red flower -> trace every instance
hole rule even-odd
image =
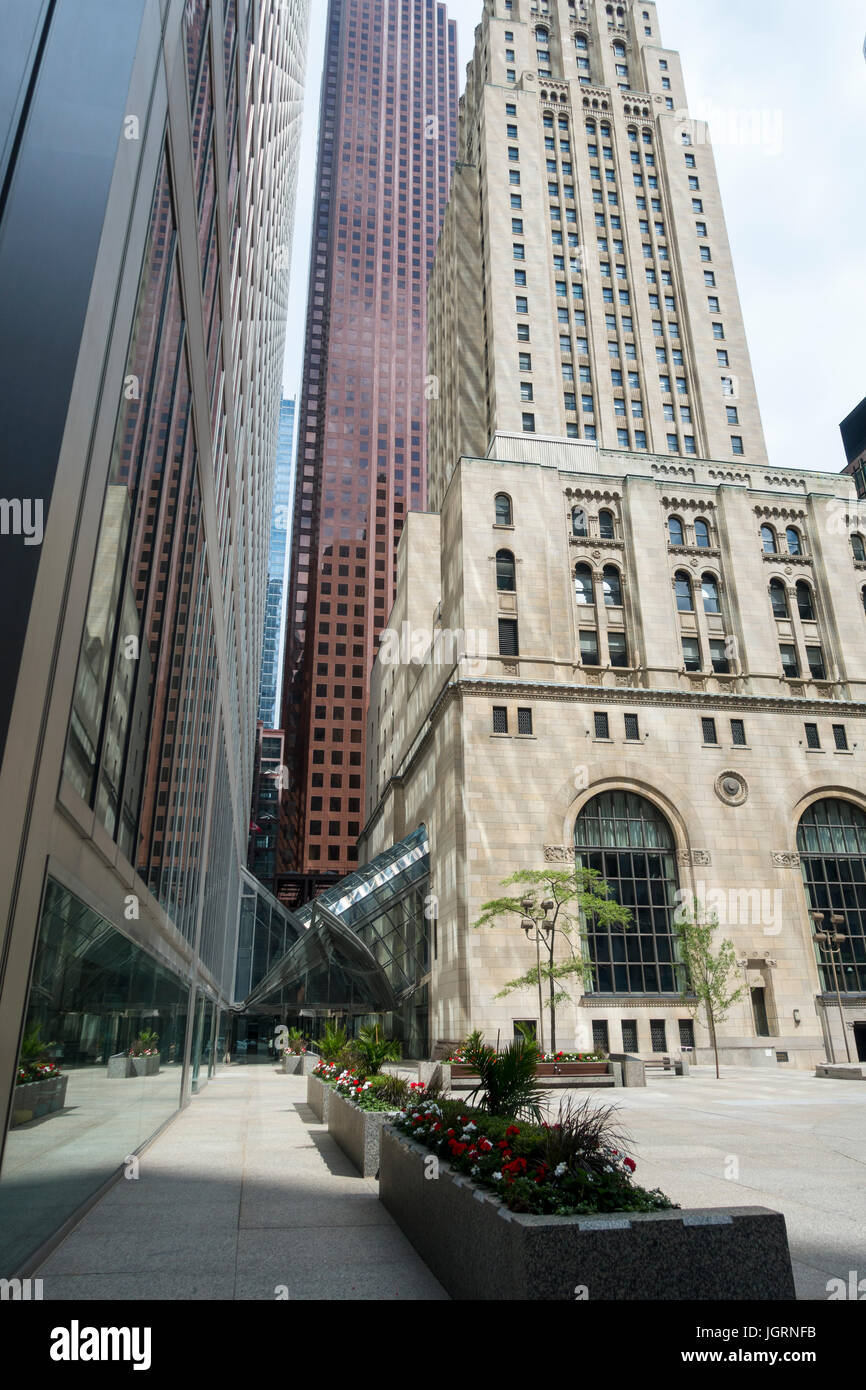
[[[630,1158],[624,1158],[623,1162],[626,1167],[633,1173],[636,1168],[636,1164],[634,1160]]]
[[[517,1135],[521,1132],[518,1126],[510,1126],[506,1131],[506,1137],[509,1137]]]

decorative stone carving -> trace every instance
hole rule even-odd
[[[726,804],[732,806],[738,806],[744,804],[749,795],[748,786],[745,780],[739,773],[731,771],[725,771],[717,778],[715,784],[715,790],[718,797]]]
[[[790,868],[798,868],[800,865],[800,855],[796,852],[772,852],[772,861],[777,867]]]
[[[678,861],[681,867],[709,867],[711,864],[711,857],[708,851],[699,849],[683,850],[678,851]]]
[[[575,856],[575,851],[574,846],[545,846],[544,851],[544,857],[546,862],[551,863],[559,863],[570,864],[574,862]]]

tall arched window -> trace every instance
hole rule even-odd
[[[770,593],[773,616],[778,619],[785,619],[790,618],[786,586],[781,579],[775,578],[770,581]]]
[[[620,574],[615,566],[605,566],[603,572],[604,601],[607,606],[622,607],[622,583]]]
[[[511,499],[505,494],[498,494],[495,499],[495,509],[496,525],[509,526],[513,525],[512,516],[512,506]]]
[[[681,612],[694,612],[691,578],[685,571],[678,571],[675,576],[675,588],[677,608]]]
[[[669,539],[671,544],[681,546],[684,544],[684,533],[682,521],[677,517],[670,517],[668,523]]]
[[[708,523],[702,519],[696,519],[694,525],[696,545],[700,548],[710,548],[710,535]]]
[[[837,965],[841,992],[866,992],[866,814],[852,803],[839,799],[825,799],[810,806],[799,822],[797,841],[809,910],[825,914],[819,925],[823,930],[837,930],[845,935]],[[823,989],[826,993],[834,988],[832,968],[825,964],[826,952],[816,943]],[[830,923],[833,914],[843,917],[844,923]]]
[[[575,507],[572,511],[572,528],[574,536],[584,538],[588,536],[588,520],[586,512],[582,507]]]
[[[770,525],[763,525],[761,528],[761,536],[764,552],[768,554],[777,554],[777,540],[775,531]]]
[[[701,579],[702,596],[704,611],[708,614],[719,614],[721,609],[718,586],[718,582],[712,574],[704,573]]]
[[[599,530],[600,538],[611,540],[615,539],[615,525],[613,513],[606,509],[599,511]]]
[[[794,527],[789,527],[786,531],[786,538],[789,554],[793,556],[800,556],[802,553],[802,545],[799,531]]]
[[[799,615],[802,620],[815,621],[815,611],[813,595],[810,585],[805,580],[799,580],[796,585],[796,591]]]
[[[597,871],[608,884],[612,898],[630,910],[633,924],[626,928],[587,921],[586,951],[593,968],[593,988],[597,993],[650,994],[677,994],[685,986],[685,969],[677,963],[677,946],[672,924],[678,886],[674,840],[669,825],[657,808],[638,794],[616,790],[595,796],[580,813],[575,824],[576,866]]]
[[[851,538],[852,549],[854,559],[859,562],[866,561],[866,547],[864,547],[864,541],[862,536],[858,534],[854,534]]]
[[[516,592],[516,569],[514,556],[509,550],[499,550],[496,556],[496,568],[497,590],[501,592]]]
[[[575,570],[575,594],[577,604],[581,606],[589,606],[594,604],[593,577],[591,566],[584,564],[578,564]]]

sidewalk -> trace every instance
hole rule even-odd
[[[268,1065],[222,1068],[199,1097],[143,1155],[137,1180],[120,1180],[38,1270],[46,1300],[150,1299],[213,1300],[436,1300],[448,1297],[380,1204],[377,1182],[362,1179],[306,1105],[306,1078],[284,1076]]]

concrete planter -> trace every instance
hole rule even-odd
[[[130,1064],[131,1060],[126,1052],[110,1056],[108,1062],[107,1073],[108,1079],[125,1079],[133,1074]]]
[[[381,1139],[380,1200],[454,1300],[574,1301],[576,1288],[585,1287],[589,1301],[648,1300],[794,1300],[795,1294],[784,1216],[764,1208],[750,1207],[566,1217],[529,1216],[512,1213],[492,1194],[474,1184],[440,1158],[437,1180],[424,1174],[430,1152],[392,1128],[385,1129]]]
[[[297,1054],[284,1054],[282,1058],[281,1069],[283,1074],[288,1075],[295,1075],[304,1074],[304,1059],[303,1055]]]
[[[154,1054],[149,1056],[130,1057],[131,1068],[130,1075],[135,1076],[151,1076],[159,1074],[160,1064],[160,1054]]]
[[[366,1111],[334,1091],[331,1098],[328,1116],[328,1130],[335,1140],[363,1177],[376,1177],[380,1166],[380,1141],[384,1128],[394,1117],[397,1112],[384,1112]]]
[[[328,1124],[331,1100],[334,1093],[333,1087],[324,1083],[317,1077],[309,1075],[307,1079],[307,1103],[312,1109],[321,1123]]]
[[[11,1127],[27,1123],[34,1119],[62,1110],[64,1106],[68,1079],[67,1074],[15,1086],[13,1098],[13,1113]]]

